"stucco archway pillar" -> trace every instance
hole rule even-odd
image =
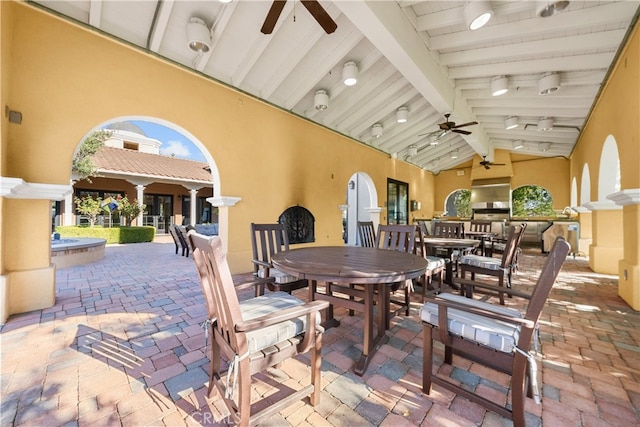
[[[607,196],[607,198],[622,207],[622,225],[624,232],[622,237],[623,245],[623,255],[618,264],[618,295],[635,310],[640,311],[640,189],[628,189]]]
[[[623,249],[622,245],[623,239],[622,208],[611,201],[597,201],[584,204],[585,207],[591,210],[592,214],[592,243],[589,247],[589,266],[594,272],[608,274],[617,274],[618,270],[618,261],[623,258]]]
[[[229,253],[229,226],[230,208],[236,205],[241,199],[240,197],[222,196],[214,196],[206,199],[211,205],[218,208],[218,234],[221,238],[224,251],[226,252],[229,264],[232,274],[241,272],[237,266],[241,265],[246,260],[239,258],[243,255],[240,255],[236,252]],[[247,233],[249,233],[248,226],[247,228]]]

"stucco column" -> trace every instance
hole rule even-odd
[[[623,257],[623,235],[622,208],[614,203],[609,201],[588,202],[584,206],[592,211],[592,243],[589,248],[589,266],[594,272],[608,274],[617,274],[618,270],[618,263]]]
[[[136,185],[137,196],[136,197],[139,205],[142,207],[144,198],[144,190],[147,188],[143,185]],[[143,217],[144,213],[142,210],[139,215],[137,221],[137,225],[142,227],[143,223]]]
[[[385,209],[382,207],[370,207],[364,209],[369,213],[370,217],[370,220],[374,223],[374,227],[377,231],[377,228],[380,223],[380,216],[381,212]]]
[[[223,249],[227,254],[227,258],[230,268],[232,274],[235,274],[250,271],[245,267],[247,260],[246,248],[242,248],[241,252],[236,249],[235,251],[229,251],[229,208],[235,206],[241,199],[240,197],[220,196],[214,196],[206,199],[211,205],[218,208],[218,223],[219,227],[218,232],[222,241]],[[247,226],[247,233],[249,231]]]
[[[618,295],[636,311],[640,311],[640,189],[628,189],[612,194],[606,197],[618,205],[622,207],[622,221],[624,232],[622,237],[623,241],[623,257],[619,261],[617,266],[619,278],[618,281]]]
[[[73,198],[74,194],[70,193],[65,196],[64,201],[64,214],[63,225],[67,226],[71,226],[75,225],[73,219],[74,218],[73,211]],[[71,181],[72,187],[75,181]]]
[[[191,225],[195,225],[197,223],[196,216],[197,199],[196,198],[198,190],[196,189],[190,189],[190,221],[189,221]]]

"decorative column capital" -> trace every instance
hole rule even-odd
[[[614,203],[620,206],[624,206],[631,205],[640,204],[640,188],[633,189],[627,189],[605,196]]]
[[[219,196],[215,197],[210,197],[206,199],[212,206],[217,207],[228,207],[235,206],[241,199],[240,197],[224,196]]]

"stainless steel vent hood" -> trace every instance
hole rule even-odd
[[[511,206],[511,190],[509,178],[497,178],[493,179],[472,180],[471,191],[471,196],[470,200],[472,209],[491,209],[510,210]]]

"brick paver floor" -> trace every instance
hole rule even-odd
[[[205,318],[205,309],[192,258],[175,255],[172,242],[108,246],[104,259],[90,265],[60,269],[57,273],[56,303],[53,307],[11,317],[1,330],[1,426],[67,425],[72,426],[216,425],[225,424],[227,412],[219,400],[206,398],[208,361],[202,324]],[[617,295],[617,277],[591,273],[585,258],[568,258],[543,312],[541,326],[543,356],[539,365],[543,398],[541,406],[527,400],[527,426],[619,426],[640,425],[640,313],[633,311]],[[347,316],[345,311],[336,310],[341,326],[327,330],[324,335],[322,396],[320,405],[314,408],[302,400],[273,417],[264,425],[327,426],[413,425],[434,426],[498,426],[512,423],[435,385],[430,397],[421,392],[422,340],[418,312],[420,305],[416,299],[411,316],[393,318],[388,342],[379,349],[363,378],[353,374],[353,366],[359,355],[362,330],[362,316]],[[456,358],[456,368],[442,364],[442,348],[436,348],[435,363],[441,374],[448,373],[500,403],[508,401],[508,377]],[[529,290],[545,257],[527,250],[513,286]],[[272,375],[291,384],[308,381],[306,358],[288,361]],[[253,384],[257,394],[271,393],[272,382],[259,377]],[[515,298],[506,304],[519,307]],[[303,289],[297,296],[307,297]]]

